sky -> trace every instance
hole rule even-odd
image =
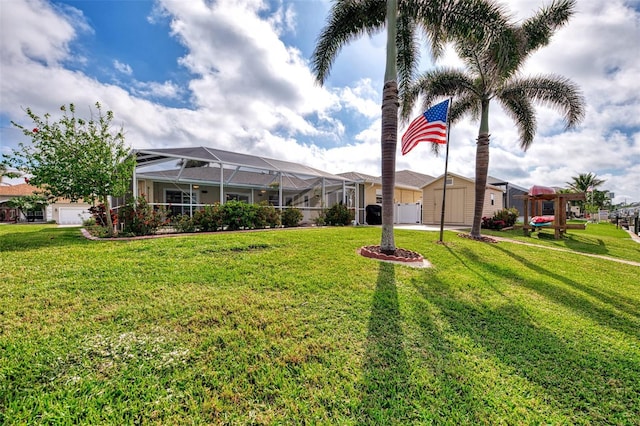
[[[0,0],[0,154],[9,154],[21,143],[30,142],[10,121],[31,126],[25,109],[59,118],[59,106],[74,103],[78,116],[89,117],[96,101],[115,113],[114,125],[124,127],[127,144],[135,149],[204,146],[296,162],[334,173],[353,171],[380,176],[380,109],[385,61],[385,33],[362,37],[341,50],[324,85],[316,84],[311,65],[312,52],[331,8],[331,0]],[[531,55],[522,70],[523,77],[558,73],[579,85],[586,99],[586,118],[577,128],[566,131],[560,113],[543,105],[536,107],[538,126],[533,144],[525,153],[520,149],[516,127],[494,101],[490,110],[490,175],[525,188],[535,185],[566,187],[572,177],[589,172],[606,181],[599,189],[615,193],[614,203],[640,201],[640,0],[580,0],[570,22],[554,34],[550,44]],[[448,171],[472,178],[475,173],[475,142],[480,124],[469,117],[451,127]],[[403,157],[398,143],[397,170],[407,169],[436,177],[444,173],[444,155],[435,156],[425,142]],[[545,2],[538,0],[512,0],[502,2],[516,21],[532,16]],[[420,66],[421,73],[440,66],[463,67],[451,48],[437,60],[433,60],[427,47],[423,48]],[[407,128],[400,125],[399,139]]]

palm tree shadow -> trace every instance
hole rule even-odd
[[[637,337],[640,336],[638,325],[640,318],[636,300],[630,299],[618,294],[612,294],[599,290],[594,286],[575,281],[559,273],[546,269],[539,263],[534,262],[497,245],[491,247],[512,258],[531,270],[541,275],[546,276],[558,282],[562,282],[577,293],[535,280],[523,280],[526,286],[549,298],[574,309],[602,324]],[[599,301],[601,304],[596,304],[579,293],[587,295]],[[626,315],[620,315],[621,311]]]
[[[393,264],[381,262],[375,292],[373,297],[363,364],[363,377],[360,413],[362,422],[372,424],[393,424],[407,418],[407,409],[405,397],[408,391],[409,366],[403,344],[404,336],[402,329],[400,312],[397,291],[395,281],[395,268]]]

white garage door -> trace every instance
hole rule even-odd
[[[90,218],[91,216],[90,212],[84,207],[59,207],[59,218],[58,223],[66,225],[73,224],[82,224],[83,220]]]

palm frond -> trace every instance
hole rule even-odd
[[[312,57],[313,70],[317,81],[322,85],[328,76],[333,62],[343,46],[365,34],[372,35],[384,28],[386,12],[386,3],[378,0],[364,0],[360,1],[346,0],[336,0],[330,10],[327,22],[318,39]]]
[[[512,93],[520,91],[525,96],[532,101],[541,103],[559,111],[563,114],[565,123],[567,129],[572,128],[581,122],[584,117],[585,111],[585,100],[578,85],[567,78],[555,75],[544,75],[535,77],[512,79],[503,87],[500,97],[507,97],[512,96]]]
[[[411,118],[412,111],[418,98],[422,97],[423,101],[422,106],[427,108],[438,98],[453,96],[461,96],[471,93],[477,96],[479,95],[472,79],[464,72],[459,70],[447,68],[440,68],[425,73],[418,77],[413,85],[403,93],[401,100],[401,111],[400,115],[404,123]]]
[[[497,96],[498,101],[500,102],[508,116],[514,121],[518,130],[520,141],[520,146],[524,151],[528,150],[535,136],[537,125],[535,110],[531,101],[523,90],[518,90],[514,88],[514,90],[501,91]]]
[[[480,112],[480,102],[477,96],[470,94],[465,94],[455,97],[449,111],[449,120],[451,124],[458,122],[463,117],[469,113],[474,120],[479,120]]]
[[[398,18],[397,25],[397,60],[398,78],[400,97],[406,91],[414,79],[416,72],[420,56],[420,44],[416,34],[416,25],[410,14],[403,11]]]
[[[524,21],[521,27],[524,34],[525,43],[522,47],[522,51],[524,55],[528,55],[539,48],[548,44],[555,30],[566,24],[575,11],[576,0],[554,0],[549,6],[541,8],[537,14],[530,18]]]

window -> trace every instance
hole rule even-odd
[[[453,184],[453,177],[447,177],[446,180],[446,185],[448,186],[452,186]]]
[[[493,193],[491,193],[490,196],[490,204],[493,206],[495,203],[495,197]]]
[[[382,189],[376,189],[376,204],[382,204]]]
[[[309,199],[309,195],[304,195],[304,207],[309,207],[310,205]]]
[[[43,221],[44,219],[44,214],[42,209],[36,209],[32,210],[28,210],[26,213],[27,219],[30,222],[39,221]]]
[[[198,193],[195,191],[191,194],[192,196],[190,201],[190,193],[187,191],[178,190],[174,190],[167,189],[165,192],[165,202],[171,205],[169,209],[173,215],[190,214],[190,203],[194,204],[198,204]]]
[[[246,194],[231,193],[227,193],[225,197],[226,201],[239,201],[247,203],[249,203],[249,196]]]

